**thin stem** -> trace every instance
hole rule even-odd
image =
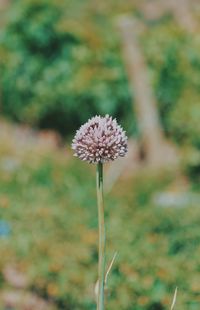
[[[104,290],[105,270],[105,244],[106,240],[105,235],[104,212],[103,188],[103,164],[98,162],[97,167],[96,179],[97,183],[97,193],[98,211],[99,231],[99,252],[98,273],[98,284],[97,305],[97,310],[104,310]]]

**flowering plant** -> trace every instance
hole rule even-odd
[[[72,148],[75,152],[75,156],[79,157],[81,160],[97,164],[96,182],[97,188],[98,214],[99,222],[99,253],[97,297],[97,310],[104,310],[104,288],[107,276],[105,273],[105,248],[106,240],[104,218],[103,182],[103,163],[114,160],[120,156],[125,156],[127,152],[127,137],[124,131],[120,125],[118,125],[117,121],[108,115],[104,117],[98,116],[93,117],[78,130],[72,142]],[[108,270],[110,270],[109,266]]]

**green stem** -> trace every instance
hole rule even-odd
[[[103,189],[103,164],[98,162],[97,167],[96,179],[97,189],[97,193],[98,211],[99,231],[99,252],[98,273],[98,285],[97,306],[97,310],[104,310],[104,290],[105,270],[105,246],[106,240],[105,233],[104,214],[104,210]]]

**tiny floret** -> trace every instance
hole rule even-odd
[[[77,132],[72,142],[72,148],[75,152],[74,156],[78,157],[82,160],[91,163],[96,163],[100,162],[103,163],[108,161],[112,161],[119,157],[119,156],[124,157],[127,152],[127,137],[125,132],[120,125],[118,125],[117,121],[108,115],[104,116],[106,117],[96,116],[91,118],[83,125],[80,128]]]

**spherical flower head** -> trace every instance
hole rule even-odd
[[[127,137],[124,131],[120,125],[118,125],[117,121],[108,115],[104,116],[106,117],[96,116],[90,119],[83,125],[80,128],[77,132],[72,142],[72,148],[75,152],[74,156],[78,157],[82,160],[91,163],[96,163],[100,162],[102,163],[114,160],[120,156],[123,157],[127,154]]]

